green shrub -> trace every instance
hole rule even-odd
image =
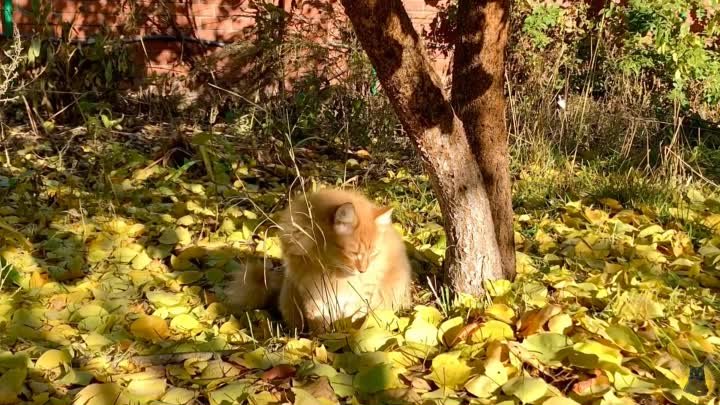
[[[625,4],[613,1],[595,15],[583,2],[546,3],[528,2],[515,7],[514,53],[520,54],[515,58],[534,60],[547,67],[549,51],[561,48],[570,50],[572,57],[563,60],[561,72],[592,72],[594,76],[593,94],[603,93],[602,83],[615,76],[631,75],[641,79],[645,85],[658,89],[658,105],[670,110],[669,106],[679,104],[688,114],[699,114],[703,119],[720,120],[720,51],[720,7],[717,0],[630,0]],[[561,83],[564,78],[561,73],[554,79]]]

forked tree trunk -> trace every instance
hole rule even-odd
[[[377,72],[381,83],[401,123],[413,142],[431,179],[444,219],[448,242],[446,257],[446,274],[456,291],[478,294],[483,291],[482,280],[504,277],[493,225],[492,215],[480,169],[473,155],[461,121],[454,113],[448,97],[444,94],[438,77],[430,64],[424,48],[400,0],[341,0],[361,43]]]
[[[482,174],[492,213],[495,233],[502,260],[504,276],[511,279],[516,275],[512,201],[507,130],[505,120],[504,70],[509,16],[510,0],[459,0],[457,15],[457,40],[454,51],[452,86],[452,103],[463,124],[475,157]]]

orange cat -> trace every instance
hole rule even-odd
[[[276,275],[271,275],[269,284],[261,266],[249,267],[236,281],[230,292],[234,302],[243,309],[258,308],[271,302],[279,287],[278,308],[289,327],[315,331],[330,330],[334,322],[345,319],[356,319],[375,309],[398,309],[406,307],[410,300],[411,269],[402,240],[391,224],[391,209],[378,207],[358,193],[333,189],[325,189],[294,200],[282,215],[280,236],[285,267],[281,283]]]

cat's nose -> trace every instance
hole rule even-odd
[[[361,273],[365,273],[365,272],[367,268],[361,260],[355,260],[354,263],[354,267],[357,272]]]
[[[365,257],[361,256],[361,257],[356,259],[355,262],[355,267],[359,273],[364,273],[367,271],[368,265],[368,261],[367,257]]]

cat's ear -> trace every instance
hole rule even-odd
[[[353,233],[358,221],[357,213],[352,203],[348,202],[339,206],[335,212],[333,220],[333,227],[336,233],[340,235],[349,235]]]
[[[388,208],[383,208],[376,210],[375,223],[380,226],[384,226],[391,225],[393,208],[387,207]]]

